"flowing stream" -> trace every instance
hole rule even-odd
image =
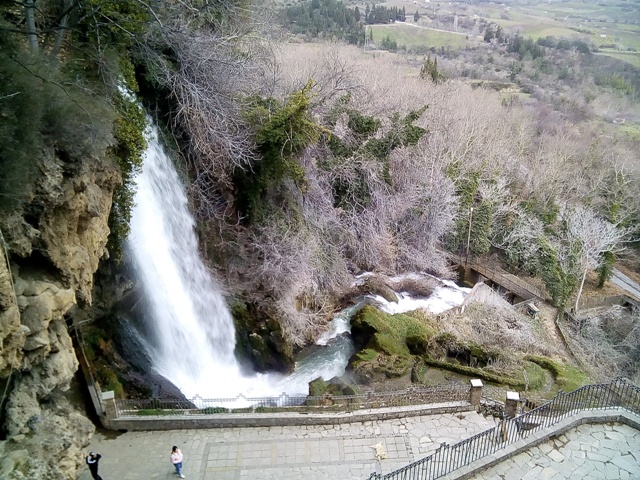
[[[188,209],[187,197],[172,162],[159,142],[156,127],[152,126],[142,171],[137,178],[137,189],[131,223],[131,232],[126,243],[127,252],[131,257],[148,306],[141,314],[144,328],[135,330],[139,341],[155,370],[178,387],[187,398],[198,396],[205,398],[232,398],[240,394],[247,396],[275,396],[285,393],[292,395],[308,395],[308,382],[319,377],[327,380],[343,374],[354,348],[349,335],[349,318],[365,303],[364,299],[335,315],[329,330],[322,335],[311,353],[302,357],[291,375],[284,377],[272,374],[243,374],[234,355],[235,331],[232,318],[218,287],[200,259],[194,221]],[[432,299],[434,310],[461,303],[467,290],[444,284],[436,299]],[[392,305],[380,298],[369,297],[382,308],[392,313],[429,306],[402,294],[401,301]]]

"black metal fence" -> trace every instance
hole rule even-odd
[[[265,413],[288,412],[325,412],[414,405],[431,404],[469,400],[469,386],[460,384],[428,388],[411,388],[400,391],[375,392],[353,395],[294,396],[284,393],[276,397],[251,397],[242,395],[232,398],[223,398],[205,399],[197,396],[189,400],[137,399],[124,399],[116,400],[117,417],[153,415],[203,415],[225,413]]]
[[[559,422],[563,419],[584,410],[613,409],[624,409],[640,415],[640,388],[623,379],[616,379],[612,383],[588,385],[566,394],[561,392],[551,401],[535,409],[514,418],[501,421],[497,426],[453,445],[442,444],[432,455],[385,475],[374,473],[370,475],[369,480],[425,480],[436,479],[497,451],[537,431],[545,429]]]

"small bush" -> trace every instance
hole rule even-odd
[[[229,409],[222,407],[206,407],[208,408],[200,409],[198,412],[202,414],[215,414],[228,413]]]

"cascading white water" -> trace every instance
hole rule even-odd
[[[142,169],[136,180],[137,188],[131,222],[131,231],[126,244],[127,251],[132,258],[150,310],[142,315],[147,325],[140,338],[155,370],[179,388],[186,397],[191,398],[197,395],[204,398],[236,397],[239,393],[249,396],[275,396],[285,393],[292,395],[308,395],[308,382],[320,377],[326,380],[342,375],[354,348],[351,339],[343,334],[349,332],[349,317],[363,305],[363,301],[336,314],[329,331],[318,339],[319,349],[301,360],[292,374],[286,377],[256,374],[243,376],[234,355],[235,331],[231,315],[219,290],[212,280],[199,256],[194,224],[183,187],[172,163],[159,142],[156,127],[152,126]],[[404,294],[402,305],[390,306],[380,298],[376,303],[389,311],[405,311],[412,304],[410,298]],[[464,297],[462,290],[451,287],[451,292],[444,292],[442,297],[456,296],[450,305],[461,303]]]
[[[235,333],[232,318],[223,299],[198,255],[198,245],[194,230],[194,221],[189,212],[186,195],[173,165],[159,143],[156,128],[152,127],[142,171],[137,178],[137,188],[129,238],[127,244],[152,311],[146,314],[153,319],[147,343],[155,370],[180,388],[187,396],[204,393],[204,386],[214,383],[220,385],[219,394],[237,394],[242,386],[240,370],[234,355]]]

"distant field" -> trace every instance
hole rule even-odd
[[[630,53],[610,52],[602,51],[598,54],[609,56],[626,62],[640,69],[640,53],[634,54]]]
[[[475,45],[478,43],[476,39],[467,40],[464,35],[408,26],[397,23],[392,25],[372,25],[374,43],[379,45],[380,41],[387,36],[391,39],[397,42],[399,46],[414,47],[438,48],[443,47],[447,47],[453,49],[460,49],[464,48],[468,45]]]
[[[529,31],[524,33],[529,36],[535,39],[549,36],[560,37],[565,37],[582,36],[577,32],[569,28],[559,27],[547,27],[545,28],[541,28]]]

